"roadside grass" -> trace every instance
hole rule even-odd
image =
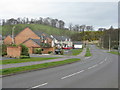
[[[53,67],[66,64],[67,64],[71,63],[81,60],[77,58],[73,58],[71,59],[67,59],[63,61],[52,62],[48,63],[40,64],[27,66],[19,67],[9,68],[0,70],[0,72],[3,72],[1,73],[0,74],[5,75],[13,74],[22,72],[35,70],[39,69],[50,68],[48,67]]]
[[[82,52],[83,48],[81,49],[74,49],[70,50],[72,51],[72,55],[78,55]]]
[[[29,57],[31,58],[18,59],[14,59],[4,60],[0,60],[0,64],[4,65],[2,64],[8,64],[21,63],[27,62],[40,61],[53,59],[57,59],[61,57]]]
[[[115,51],[109,51],[111,52],[107,52],[109,53],[117,55],[120,55],[120,53]]]
[[[87,46],[87,48],[86,52],[85,57],[93,56],[92,55],[89,48]]]

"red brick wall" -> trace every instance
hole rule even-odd
[[[22,43],[26,40],[30,38],[35,39],[40,39],[40,37],[35,34],[31,29],[27,28],[26,28],[18,34],[15,38],[15,43],[18,45]]]
[[[7,56],[12,57],[20,57],[21,53],[21,47],[7,47]]]
[[[3,43],[6,44],[12,44],[12,39],[9,35],[4,39]]]
[[[42,54],[48,54],[49,50],[50,51],[54,52],[55,50],[55,48],[53,47],[51,48],[41,48],[45,51],[42,51]]]
[[[33,48],[31,47],[27,49],[29,50],[29,54],[33,54]]]

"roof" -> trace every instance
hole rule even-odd
[[[77,45],[82,44],[84,43],[80,41],[74,41],[73,44],[79,44]]]
[[[30,39],[32,40],[38,44],[39,46],[41,41],[39,40],[41,39]]]
[[[59,41],[65,41],[67,38],[67,40],[71,38],[64,36],[59,36],[53,35],[53,39],[54,38]]]
[[[41,41],[39,40],[41,39],[32,39],[30,38],[26,40],[22,43],[28,42],[27,41],[31,40],[38,44],[39,46]]]

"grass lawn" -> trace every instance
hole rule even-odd
[[[72,55],[77,55],[81,53],[83,49],[84,48],[80,49],[72,49],[71,52],[72,50]]]
[[[111,52],[107,52],[113,54],[120,55],[120,53],[115,51],[109,51]]]
[[[77,58],[73,58],[75,59],[67,59],[63,61],[52,62],[48,63],[40,64],[27,66],[19,67],[9,68],[1,70],[0,71],[1,74],[3,75],[12,74],[20,72],[28,71],[33,70],[45,68],[56,66],[57,66],[70,63],[75,62],[81,60]]]
[[[92,56],[92,53],[91,55],[90,50],[91,49],[87,48],[85,56],[86,57]]]
[[[21,63],[26,62],[39,61],[48,60],[53,59],[57,59],[61,57],[29,57],[31,58],[19,59],[14,59],[4,60],[0,60],[0,64],[8,64]]]

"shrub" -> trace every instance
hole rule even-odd
[[[9,45],[2,44],[2,56],[7,55],[7,46]]]
[[[52,51],[48,51],[48,54],[54,53]]]
[[[47,47],[45,48],[50,47],[51,47],[50,44],[46,43],[41,43],[42,44],[39,46],[43,47]]]
[[[42,54],[41,51],[43,50],[40,48],[35,48],[34,51],[35,54]]]
[[[9,46],[16,47],[19,45],[13,44]]]
[[[64,51],[62,49],[60,54],[63,55],[64,53]]]
[[[21,55],[20,58],[21,59],[26,58],[30,58],[30,56]]]
[[[2,56],[3,56],[7,55],[7,52],[2,52]]]
[[[21,55],[28,56],[29,56],[28,49],[26,46],[21,44],[22,50]]]

